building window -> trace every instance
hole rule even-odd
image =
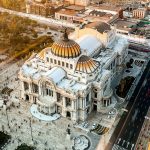
[[[64,62],[62,62],[62,66],[64,66]]]
[[[71,65],[70,63],[70,69],[74,68],[73,67],[72,63]]]
[[[46,56],[47,62],[49,62],[49,58],[47,57]]]
[[[49,91],[50,90],[46,89],[46,95],[49,95]]]
[[[95,91],[94,96],[96,99],[97,97],[97,93]]]
[[[33,93],[38,93],[39,92],[39,88],[37,84],[32,83],[32,87]]]
[[[66,117],[69,118],[71,118],[71,114],[68,110],[66,113]]]
[[[26,82],[24,82],[24,90],[29,90],[29,84]]]
[[[46,96],[52,96],[53,98],[53,91],[49,89],[46,89]]]
[[[54,64],[56,64],[57,63],[55,59],[54,60]]]
[[[59,93],[57,93],[57,100],[58,102],[61,101],[61,94]]]
[[[71,106],[71,99],[66,97],[66,107]]]
[[[50,61],[51,59],[51,63],[53,63],[53,59],[51,57]]]
[[[58,61],[58,65],[60,65],[60,61]]]
[[[68,63],[66,63],[66,67],[68,68]]]
[[[89,93],[86,97],[86,106],[89,105]]]

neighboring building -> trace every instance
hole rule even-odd
[[[74,5],[87,6],[90,4],[90,0],[64,0],[67,1],[71,4]]]
[[[131,32],[133,32],[136,28],[137,22],[134,21],[134,22],[131,20],[123,19],[119,19],[115,21],[112,23],[112,24],[116,30],[118,32],[116,33],[127,35],[131,34]]]
[[[148,13],[147,8],[140,8],[133,10],[133,17],[136,18],[142,19],[145,18]]]
[[[84,20],[83,18],[87,15],[84,14],[85,11],[85,7],[81,6],[73,5],[71,5],[67,7],[61,9],[55,13],[55,19],[59,20],[63,20],[71,23],[75,23],[79,24],[85,21]]]
[[[95,22],[85,25],[83,29],[82,28],[80,29],[81,28],[76,28],[74,36],[74,39],[78,39],[82,37],[86,34],[88,33],[98,38],[102,43],[103,47],[106,47],[115,41],[116,36],[116,32],[114,28],[113,30],[110,25],[106,23],[102,22]]]
[[[26,61],[20,70],[19,75],[21,86],[21,98],[26,101],[28,101],[37,105],[39,111],[45,114],[59,113],[64,117],[69,118],[74,121],[85,121],[91,112],[94,111],[100,112],[103,110],[107,110],[107,107],[113,107],[116,100],[114,96],[111,87],[111,82],[115,75],[121,71],[122,65],[126,62],[128,51],[128,44],[127,40],[122,38],[116,37],[114,31],[111,31],[111,27],[106,26],[106,30],[113,34],[111,38],[108,38],[109,34],[106,34],[107,44],[101,40],[100,34],[104,32],[104,28],[99,31],[92,29],[87,30],[81,35],[76,38],[76,42],[73,40],[69,40],[66,31],[61,39],[53,43],[52,47],[49,47],[43,50],[38,54]],[[103,26],[107,24],[103,24]]]
[[[55,13],[55,19],[62,20],[69,22],[78,24],[82,24],[90,22],[96,22],[101,21],[106,23],[110,23],[114,21],[120,17],[121,15],[121,9],[119,6],[119,10],[112,10],[104,9],[107,7],[100,7],[102,8],[92,6],[86,7],[75,5],[71,5],[62,9],[61,9]]]
[[[103,1],[111,4],[120,5],[126,5],[131,4],[140,3],[142,1],[140,0],[105,0]]]
[[[53,14],[65,5],[68,5],[68,3],[64,3],[60,2],[59,3],[43,0],[27,0],[26,5],[26,12],[29,13],[39,15],[48,17],[47,16],[55,15]]]

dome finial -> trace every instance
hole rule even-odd
[[[67,28],[65,28],[64,31],[63,35],[63,39],[64,41],[68,41],[69,39],[68,40]]]

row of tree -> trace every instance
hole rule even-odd
[[[21,11],[25,9],[25,0],[0,0],[0,6],[1,6],[8,9],[13,9],[14,10]]]
[[[37,23],[34,21],[30,20],[26,18],[22,18],[17,16],[6,14],[8,13],[1,13],[0,16],[0,32],[1,38],[5,39],[6,44],[10,46],[14,50],[19,50],[31,41],[31,37],[36,37],[33,35],[37,34],[35,30],[34,29],[35,26],[37,26]],[[5,44],[4,42],[3,44]]]

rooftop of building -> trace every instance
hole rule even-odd
[[[122,19],[116,19],[118,20],[114,21],[112,25],[116,27],[118,29],[122,30],[129,31],[134,27],[136,26],[137,22],[134,22],[130,20]]]
[[[86,25],[85,27],[88,28],[96,29],[98,32],[103,33],[111,30],[111,26],[108,24],[104,22],[98,21],[94,22],[93,22]]]
[[[85,8],[84,6],[74,5],[69,5],[71,6],[67,6],[66,9],[78,11],[82,11],[86,9]]]
[[[102,4],[98,5],[94,4],[87,7],[91,9],[102,10],[109,11],[113,13],[113,12],[117,12],[121,9],[123,9],[123,7],[122,6],[118,6],[107,4],[103,3],[105,4]]]

